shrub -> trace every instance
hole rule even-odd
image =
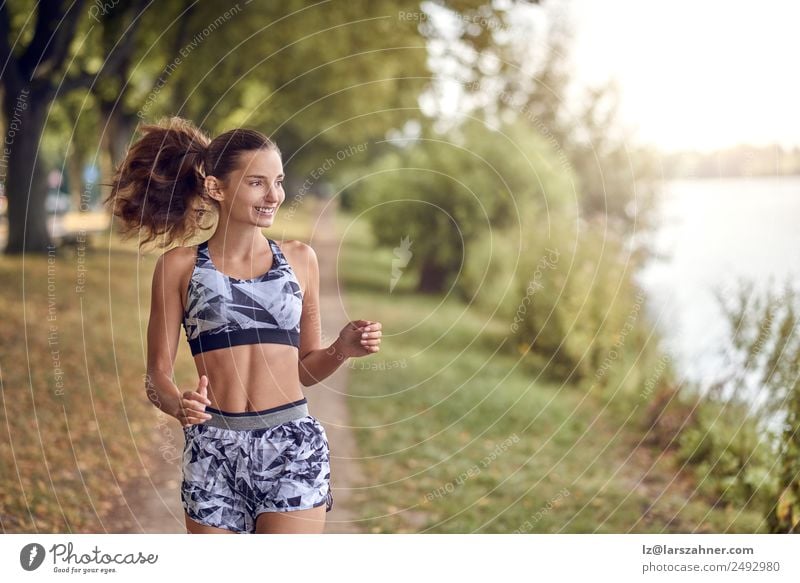
[[[697,395],[697,387],[689,389],[696,394],[697,402],[691,421],[680,434],[678,454],[680,460],[691,465],[698,482],[698,488],[701,493],[714,498],[716,504],[728,504],[732,506],[748,506],[765,509],[774,497],[775,485],[770,473],[774,460],[773,447],[768,437],[760,429],[758,421],[752,414],[748,403],[735,400],[721,402],[708,395]]]
[[[553,226],[550,238],[543,231],[529,230],[528,244],[517,277],[518,307],[513,319],[518,342],[532,355],[531,361],[536,367],[545,366],[550,375],[561,380],[589,380],[599,387],[607,386],[616,373],[630,364],[627,354],[642,349],[646,337],[645,296],[632,279],[636,264],[624,255],[622,242],[602,229],[580,224],[580,237],[573,237],[565,225]]]

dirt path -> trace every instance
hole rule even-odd
[[[139,479],[127,485],[123,492],[119,506],[109,522],[103,524],[108,533],[137,533],[157,534],[185,533],[185,525],[180,496],[181,471],[180,458],[184,440],[180,426],[177,421],[154,408],[153,423],[157,435],[156,446],[151,450],[141,450],[143,474]]]
[[[349,419],[349,412],[346,401],[349,369],[346,363],[321,383],[305,389],[311,413],[318,418],[325,428],[331,451],[331,478],[334,500],[333,509],[327,513],[326,532],[335,533],[353,533],[362,532],[352,505],[352,491],[365,483],[358,460],[357,447]],[[316,252],[320,267],[320,309],[322,316],[322,331],[323,345],[328,346],[338,335],[349,319],[337,278],[337,266],[339,261],[340,241],[334,223],[338,199],[320,201],[317,221],[313,226],[312,240],[308,242]]]
[[[108,533],[186,533],[180,494],[181,473],[180,454],[183,444],[183,436],[177,422],[156,409],[152,422],[158,434],[156,449],[141,452],[146,472],[134,483],[128,485],[116,513],[104,526]],[[357,516],[352,508],[352,490],[364,482],[358,462],[356,444],[349,420],[349,413],[346,401],[349,368],[345,364],[322,383],[304,388],[311,414],[318,418],[325,428],[331,450],[331,481],[334,500],[333,508],[326,516],[326,533],[353,533],[362,532],[356,521]],[[317,202],[317,211],[313,226],[312,240],[308,242],[316,251],[320,266],[320,299],[323,327],[322,336],[325,347],[331,343],[348,320],[336,276],[339,250],[339,239],[334,223],[337,200]]]

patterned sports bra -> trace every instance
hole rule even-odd
[[[272,268],[266,273],[253,279],[240,279],[228,276],[217,270],[211,260],[206,241],[198,245],[196,261],[188,288],[187,303],[183,319],[183,324],[193,356],[202,352],[244,344],[269,343],[286,344],[299,347],[300,325],[303,297],[297,278],[277,243],[271,239],[267,238],[273,254]]]

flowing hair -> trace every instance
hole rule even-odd
[[[231,172],[238,168],[240,153],[256,150],[271,149],[282,155],[276,143],[259,131],[240,127],[224,133],[212,140],[189,120],[178,117],[167,117],[154,124],[143,124],[140,129],[142,136],[128,150],[124,159],[115,169],[110,192],[104,202],[119,220],[121,234],[124,239],[141,232],[140,247],[163,236],[162,247],[170,247],[176,240],[184,244],[198,232],[212,228],[204,219],[211,209],[219,211],[218,203],[205,192],[204,180],[206,176],[214,176],[224,183]]]

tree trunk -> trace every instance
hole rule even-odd
[[[101,175],[100,183],[110,183],[118,166],[124,159],[139,118],[135,115],[122,112],[121,107],[118,103],[100,101],[100,108],[105,120],[105,132],[102,137],[102,150],[98,158]],[[122,226],[118,217],[112,214],[111,219],[111,232],[118,232],[122,230]],[[100,197],[103,201],[109,193],[101,187]]]
[[[443,268],[437,264],[427,259],[423,264],[421,270],[417,288],[417,292],[432,294],[444,292],[447,274]]]
[[[123,160],[138,122],[138,117],[134,114],[130,114],[122,110],[121,104],[113,102],[104,102],[100,103],[100,107],[105,119],[105,134],[103,138],[104,145],[108,152],[111,166],[115,169],[119,163]]]
[[[72,203],[72,207],[80,212],[86,211],[90,201],[88,196],[84,197],[83,166],[84,156],[78,152],[74,141],[67,155],[67,167],[69,175],[69,192]]]
[[[3,106],[8,126],[6,130],[5,145],[9,150],[6,189],[8,200],[8,239],[5,254],[38,253],[46,254],[51,241],[47,226],[45,207],[47,188],[46,176],[38,154],[38,148],[44,129],[48,104],[35,93],[26,89],[25,92],[14,92],[6,90],[3,97]]]

